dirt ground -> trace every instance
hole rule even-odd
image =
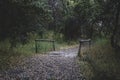
[[[67,49],[66,49],[58,51],[49,52],[48,54],[44,55],[37,54],[31,57],[27,58],[23,60],[23,64],[21,64],[17,66],[12,69],[2,72],[0,72],[0,80],[85,80],[81,73],[80,68],[78,62],[77,54],[78,50],[78,47],[73,48]]]

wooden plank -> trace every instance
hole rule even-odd
[[[55,52],[55,41],[53,41],[53,49]]]
[[[41,41],[50,42],[54,42],[56,40],[44,39],[37,39],[34,41]]]

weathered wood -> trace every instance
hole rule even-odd
[[[55,42],[55,40],[47,39],[37,39],[34,41],[40,41],[51,42]]]
[[[81,57],[80,53],[81,55],[81,51],[82,43],[87,43],[88,41],[89,45],[90,48],[91,43],[91,39],[80,39],[79,41],[79,45],[78,56]]]
[[[43,42],[52,42],[53,46],[52,44],[54,52],[55,50],[55,40],[47,39],[36,39],[35,42],[35,52],[38,53],[37,42],[40,42],[38,41]]]
[[[38,52],[37,45],[37,41],[35,41],[35,52],[37,53]]]
[[[55,41],[53,41],[53,49],[55,52]]]

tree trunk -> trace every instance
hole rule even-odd
[[[111,39],[111,43],[112,47],[113,47],[118,50],[119,48],[120,50],[120,46],[118,44],[118,39],[119,37],[117,36],[120,36],[120,35],[118,35],[119,24],[119,20],[120,12],[120,3],[117,4],[117,9],[115,17],[115,22],[114,27],[115,27],[112,34]]]

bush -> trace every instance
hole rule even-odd
[[[88,80],[120,80],[120,64],[119,59],[118,59],[114,50],[111,46],[109,41],[105,39],[101,39],[103,40],[98,40],[91,48],[84,52],[83,53],[83,57],[85,61],[83,62],[87,63],[83,65],[88,67],[87,68],[83,67],[85,68],[84,71],[85,72],[84,75],[86,75]],[[94,74],[94,76],[89,76],[90,74]],[[85,70],[89,70],[90,68],[91,72]]]

